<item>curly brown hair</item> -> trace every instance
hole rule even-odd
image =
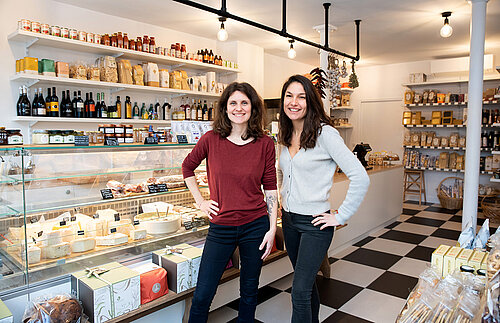
[[[284,111],[284,98],[287,90],[290,84],[297,82],[303,86],[306,96],[306,105],[307,107],[303,128],[300,139],[300,148],[314,148],[318,137],[321,132],[321,127],[325,124],[333,126],[333,123],[331,119],[326,113],[323,107],[323,103],[317,90],[309,79],[301,75],[292,75],[285,83],[282,88],[280,105],[279,124],[279,143],[290,148],[293,130],[293,124]]]
[[[227,113],[227,106],[229,98],[234,92],[238,91],[243,93],[249,98],[251,105],[251,115],[248,121],[246,134],[242,136],[243,141],[249,138],[258,138],[264,136],[264,126],[265,122],[264,117],[264,105],[262,99],[251,85],[245,82],[240,83],[234,82],[229,84],[222,94],[218,102],[215,112],[213,124],[213,131],[224,138],[228,137],[230,134],[232,129],[232,125]]]

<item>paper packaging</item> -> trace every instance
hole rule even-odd
[[[117,64],[118,68],[118,79],[119,83],[129,84],[133,84],[132,70],[132,66],[129,60],[128,60],[122,59],[124,60],[119,60]]]
[[[39,72],[39,67],[38,58],[28,57],[24,57],[23,62],[21,65],[24,67],[20,70],[22,70],[25,72],[23,73],[32,74],[38,74]]]
[[[443,277],[450,273],[451,273],[455,270],[456,258],[462,249],[463,248],[457,247],[451,247],[448,251],[444,256],[443,261]]]
[[[4,302],[0,300],[0,323],[12,323],[14,322],[12,313],[4,303]]]
[[[167,276],[167,272],[164,268],[152,263],[148,263],[143,265],[135,267],[130,267],[132,269],[140,274],[141,298],[141,304],[144,304],[167,294],[168,292]]]
[[[160,69],[159,72],[159,77],[160,87],[164,88],[168,88],[169,86],[169,77],[170,79],[169,73],[167,69]]]
[[[56,70],[57,77],[64,77],[69,78],[69,64],[64,62],[56,62],[55,68]]]
[[[104,322],[118,316],[122,315],[139,307],[141,302],[140,291],[140,277],[138,273],[116,262],[112,262],[107,264],[92,268],[92,270],[99,269],[108,270],[97,276],[93,275],[88,278],[89,270],[84,270],[73,273],[71,277],[71,291],[82,303],[85,313],[89,316],[90,322],[97,323]]]
[[[155,63],[144,63],[143,66],[145,82],[145,85],[150,86],[159,87],[159,72],[158,65]]]
[[[488,253],[477,250],[476,249],[470,258],[468,264],[469,266],[474,267],[475,270],[481,269],[481,267],[484,257]]]
[[[436,268],[441,275],[442,277],[443,275],[443,266],[444,256],[446,253],[450,248],[450,246],[442,245],[441,245],[436,249],[433,251],[431,258],[431,265],[436,267]]]
[[[474,251],[475,250],[469,249],[462,249],[462,250],[459,254],[456,259],[455,268],[460,268],[460,266],[465,265],[467,265]]]
[[[176,253],[168,253],[170,252],[168,248],[153,252],[152,257],[154,263],[166,269],[169,289],[176,293],[179,293],[196,286],[198,276],[198,272],[201,260],[202,250],[186,244],[181,244],[173,247],[173,248],[178,249],[176,248],[182,249],[182,254]]]
[[[216,93],[216,77],[215,72],[207,72],[206,76],[207,80],[207,92],[212,93]]]

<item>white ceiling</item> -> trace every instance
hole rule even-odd
[[[325,23],[322,2],[331,2],[330,13],[330,24],[339,27],[330,37],[330,47],[355,56],[355,36],[354,19],[361,19],[361,43],[360,50],[361,60],[359,64],[368,65],[465,56],[469,53],[469,31],[471,7],[465,0],[336,0],[330,1],[308,0],[287,0],[287,31],[291,34],[315,42],[320,42],[319,35],[312,27]],[[55,0],[57,1],[97,11],[206,37],[215,37],[219,27],[216,15],[169,0]],[[226,9],[233,14],[281,30],[281,0],[228,0]],[[267,53],[285,57],[289,46],[286,40],[276,35],[230,19],[225,25],[231,40],[239,40],[255,44],[264,48]],[[487,4],[486,53],[500,52],[500,1],[492,1]],[[319,58],[316,48],[296,43],[297,61],[318,66]],[[439,30],[443,24],[442,11],[451,11],[450,24],[453,28],[453,35],[445,40],[439,36]],[[194,0],[200,3],[219,9],[220,0]]]

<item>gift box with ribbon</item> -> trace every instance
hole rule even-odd
[[[202,250],[186,244],[181,244],[176,246],[170,247],[153,252],[152,257],[154,263],[166,269],[169,289],[176,293],[179,293],[196,286],[199,268],[201,260]]]
[[[112,262],[104,265],[87,269],[73,273],[71,277],[71,289],[73,294],[82,302],[85,314],[89,316],[90,322],[97,323],[104,322],[118,316],[122,315],[139,307],[141,303],[140,288],[140,277],[138,273],[116,262]]]
[[[168,293],[167,272],[164,268],[152,263],[148,263],[143,265],[135,266],[128,266],[132,269],[140,274],[141,294],[141,304],[144,304],[167,294]]]

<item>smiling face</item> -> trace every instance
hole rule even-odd
[[[251,114],[251,102],[249,98],[243,93],[239,91],[234,91],[230,96],[227,103],[227,114],[232,124],[239,124],[237,125],[247,124],[250,118]]]
[[[292,82],[286,90],[283,102],[284,112],[292,122],[302,120],[306,115],[307,110],[306,95],[304,88],[301,83],[297,82]]]

